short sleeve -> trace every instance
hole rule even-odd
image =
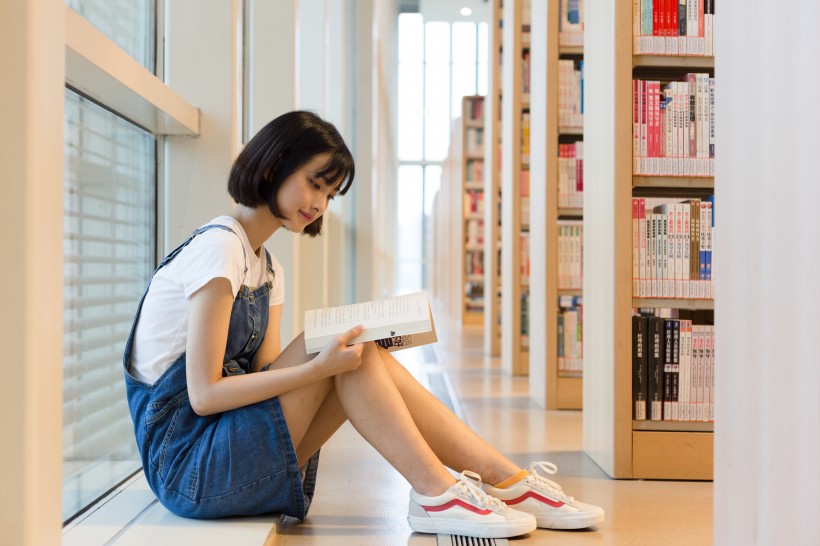
[[[271,256],[271,262],[274,273],[274,277],[273,284],[271,289],[269,306],[282,305],[285,300],[284,285],[285,287],[284,269],[272,254]]]
[[[245,273],[245,255],[241,239],[234,233],[218,228],[213,228],[202,233],[195,237],[173,263],[176,267],[173,275],[182,286],[186,299],[190,299],[193,294],[214,278],[227,278],[231,284],[232,292],[235,296],[241,287]]]

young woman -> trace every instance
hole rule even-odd
[[[317,236],[329,201],[349,189],[355,173],[353,158],[335,127],[310,112],[298,111],[282,115],[263,128],[240,153],[229,175],[228,190],[238,206],[201,227],[159,264],[140,303],[125,350],[124,363],[128,399],[145,474],[160,502],[179,516],[206,518],[279,512],[304,520],[313,494],[319,449],[347,419],[412,485],[408,520],[413,531],[497,538],[525,534],[536,527],[579,528],[603,521],[602,509],[575,501],[539,472],[555,473],[555,466],[538,462],[525,472],[483,441],[423,387],[390,354],[372,343],[347,345],[360,331],[360,326],[335,339],[317,355],[306,355],[302,335],[281,350],[279,332],[283,300],[283,269],[262,245],[277,229]],[[479,474],[495,486],[482,484]]]

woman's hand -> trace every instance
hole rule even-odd
[[[359,325],[338,336],[327,345],[312,362],[320,369],[323,376],[328,377],[355,370],[360,366],[362,360],[363,344],[360,343],[352,345],[348,343],[362,332],[363,326]]]

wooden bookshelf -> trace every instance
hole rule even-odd
[[[562,206],[559,202],[559,144],[583,140],[583,126],[562,126],[559,113],[560,59],[580,60],[583,55],[583,47],[561,45],[562,40],[559,32],[560,0],[549,0],[545,2],[534,2],[532,8],[531,54],[532,58],[532,96],[539,98],[531,104],[531,208],[545,213],[531,215],[531,275],[530,316],[533,338],[545,341],[530,346],[530,396],[537,404],[548,409],[582,409],[583,381],[581,372],[559,370],[558,346],[559,296],[577,297],[583,294],[582,289],[567,289],[559,286],[559,222],[563,220],[581,220],[584,214],[583,208]]]
[[[460,315],[462,324],[479,325],[483,323],[485,293],[484,278],[484,225],[484,206],[476,203],[478,196],[483,204],[485,194],[483,177],[484,159],[484,96],[464,96],[462,100],[462,111],[460,132],[460,173],[461,191],[463,202],[462,237],[461,284],[460,282],[461,304]]]
[[[521,270],[522,256],[522,234],[527,233],[528,222],[522,216],[521,181],[522,172],[528,169],[524,142],[527,138],[522,117],[528,110],[528,98],[523,87],[524,78],[522,60],[529,47],[529,33],[522,32],[529,7],[529,0],[505,0],[503,4],[502,46],[501,123],[501,186],[502,190],[501,215],[501,246],[502,250],[501,271],[502,299],[501,304],[501,360],[504,371],[513,375],[527,375],[529,366],[529,357],[527,343],[522,335],[522,300],[527,300],[529,289],[522,280]]]
[[[501,237],[500,222],[501,185],[499,168],[501,127],[500,121],[501,91],[501,23],[502,19],[501,0],[491,0],[488,12],[489,82],[484,107],[485,130],[484,177],[485,214],[484,293],[484,352],[493,356],[501,355],[501,298],[500,259]]]
[[[714,188],[714,179],[633,176],[632,151],[632,78],[668,80],[673,75],[714,66],[712,58],[651,55],[633,56],[633,1],[617,0],[609,3],[593,3],[585,5],[585,155],[589,159],[585,163],[586,186],[597,190],[584,196],[584,259],[586,275],[584,281],[584,338],[585,342],[584,391],[589,394],[584,403],[584,450],[608,475],[617,478],[676,479],[712,480],[713,424],[633,421],[632,410],[631,319],[633,307],[667,307],[685,309],[714,309],[714,301],[695,300],[632,298],[632,261],[631,200],[635,194],[646,189],[668,189],[701,192]]]

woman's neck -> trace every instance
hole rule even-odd
[[[255,253],[258,253],[260,248],[263,244],[278,228],[282,226],[282,222],[271,213],[267,206],[263,205],[255,207],[249,207],[239,204],[227,214],[241,224],[245,232],[249,242]]]

